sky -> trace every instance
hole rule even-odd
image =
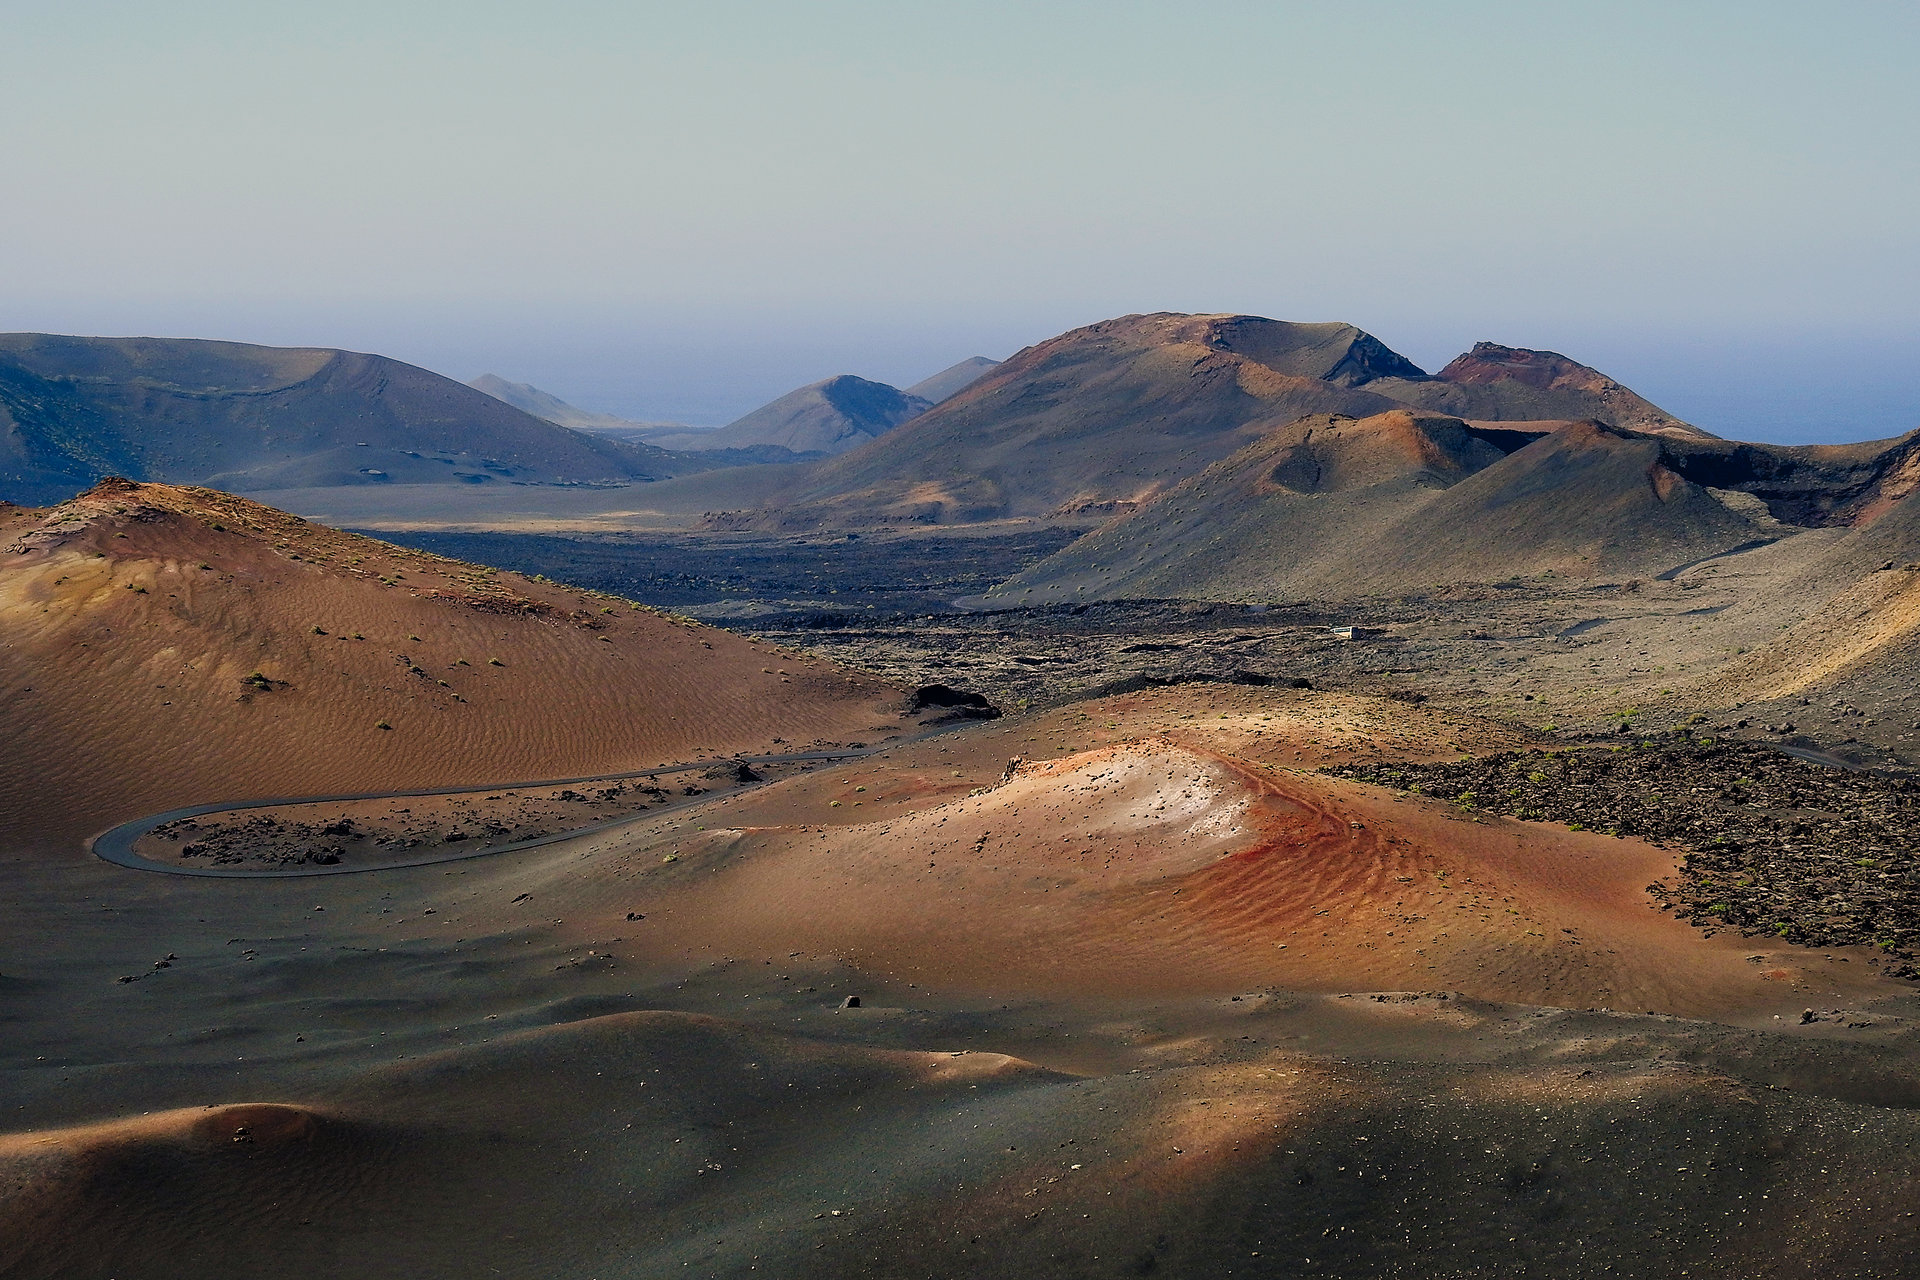
[[[971,354],[1000,357],[1066,329],[1132,311],[1223,311],[1356,323],[1431,370],[1479,339],[1557,350],[1598,367],[1680,416],[1727,436],[1785,442],[1876,438],[1920,426],[1920,7],[1907,2],[1282,2],[645,2],[125,3],[0,0],[0,330],[195,336],[379,351],[462,379],[493,371],[594,409],[645,419],[721,423],[796,385],[844,371],[906,384]]]

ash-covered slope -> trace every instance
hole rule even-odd
[[[1319,576],[1350,553],[1356,538],[1369,538],[1445,488],[1502,458],[1511,441],[1495,443],[1456,419],[1395,409],[1366,419],[1321,414],[1281,427],[1177,486],[1137,512],[1095,531],[988,594],[992,601],[1019,603],[1126,596],[1147,597],[1224,596]]]
[[[982,356],[975,355],[906,388],[906,393],[937,404],[954,396],[999,366],[1001,362]]]
[[[1143,500],[1239,447],[1268,427],[1314,412],[1376,412],[1394,403],[1356,388],[1372,373],[1412,369],[1362,332],[1345,325],[1291,325],[1247,317],[1158,314],[1124,317],[1071,332],[1020,352],[955,396],[883,438],[819,466],[796,488],[786,507],[736,518],[739,524],[799,528],[838,524],[937,523],[1110,511]]]
[[[990,599],[1019,603],[1123,596],[1224,598],[1281,594],[1341,597],[1410,590],[1452,581],[1494,581],[1541,574],[1655,574],[1745,543],[1791,533],[1769,517],[1764,502],[1729,500],[1685,476],[1671,441],[1590,422],[1520,429],[1480,426],[1452,418],[1396,410],[1367,419],[1312,418],[1284,427],[1181,485],[1145,509],[1098,530],[990,593]]]
[[[527,383],[513,382],[490,373],[469,380],[466,385],[544,420],[573,429],[634,430],[673,425],[641,423],[611,415],[581,409],[542,389]]]
[[[1401,589],[1454,581],[1490,581],[1552,572],[1576,577],[1656,575],[1752,541],[1782,535],[1723,502],[1671,466],[1662,440],[1585,420],[1548,433],[1449,488],[1370,539],[1371,547],[1347,559],[1348,572],[1379,584],[1375,589]]]
[[[658,449],[596,438],[562,428],[451,379],[377,355],[313,348],[278,348],[189,339],[99,338],[0,334],[0,498],[30,502],[61,501],[108,473],[239,490],[390,483],[550,483],[628,481],[699,469]]]
[[[580,775],[793,743],[868,737],[900,727],[904,695],[874,680],[619,600],[346,534],[216,491],[111,480],[47,512],[0,505],[0,795],[0,827],[21,838],[54,830],[76,838],[148,810],[226,799]]]
[[[1600,372],[1557,353],[1480,342],[1432,377],[1389,381],[1374,388],[1405,403],[1467,419],[1497,421],[1591,419],[1619,428],[1696,440],[1714,437],[1676,418]]]
[[[655,435],[663,447],[699,451],[730,449],[783,449],[796,456],[827,456],[844,452],[887,433],[931,407],[931,401],[887,385],[850,375],[840,375],[794,390],[718,430]]]
[[[1022,351],[900,430],[813,470],[778,509],[729,515],[719,522],[734,527],[795,528],[901,522],[960,522],[1013,517],[1087,517],[1132,509],[1270,431],[1307,415],[1329,413],[1363,418],[1410,405],[1451,412],[1456,401],[1475,418],[1530,421],[1598,416],[1662,422],[1681,432],[1691,430],[1594,372],[1544,353],[1509,352],[1511,369],[1487,355],[1435,378],[1351,324],[1294,324],[1251,316],[1162,314],[1128,316],[1079,329]]]

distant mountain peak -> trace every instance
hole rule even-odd
[[[466,385],[523,411],[558,425],[572,428],[609,429],[632,428],[644,425],[614,416],[580,409],[552,394],[530,384],[511,381],[488,372],[470,380]]]
[[[959,362],[948,368],[906,388],[906,393],[936,404],[951,398],[972,385],[1000,366],[1001,362],[984,356],[974,356]]]
[[[1469,352],[1455,358],[1435,376],[1440,380],[1466,384],[1485,384],[1498,381],[1514,381],[1542,389],[1572,389],[1595,392],[1625,388],[1602,373],[1556,352],[1511,347],[1487,341],[1475,342]]]
[[[1355,387],[1382,378],[1426,378],[1423,369],[1366,331],[1345,322],[1297,323],[1246,315],[1211,316],[1205,343],[1215,349],[1229,351],[1293,376],[1309,377],[1342,386]]]
[[[658,437],[668,447],[698,451],[732,448],[779,448],[800,456],[839,454],[884,434],[932,407],[929,401],[891,386],[850,374],[841,374],[795,389],[719,429],[695,435]]]
[[[1676,418],[1603,373],[1557,352],[1513,347],[1482,340],[1435,375],[1434,381],[1465,388],[1526,388],[1514,394],[1557,394],[1588,397],[1591,408],[1585,416],[1594,416],[1614,426],[1636,431],[1694,439],[1716,438]]]

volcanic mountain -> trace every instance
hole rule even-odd
[[[1333,598],[1402,591],[1455,581],[1495,581],[1543,574],[1657,576],[1731,549],[1780,540],[1808,527],[1868,525],[1883,511],[1903,514],[1919,476],[1920,435],[1844,448],[1787,448],[1630,431],[1592,421],[1497,425],[1397,409],[1361,420],[1321,414],[1286,425],[989,592],[989,599],[1026,603],[1118,597],[1228,598],[1277,594]],[[1898,533],[1896,517],[1872,541],[1875,557],[1920,553],[1920,538]]]
[[[490,373],[469,380],[466,385],[549,422],[579,430],[621,431],[672,428],[681,425],[670,423],[641,423],[611,415],[581,409],[544,390],[527,383],[513,382]]]
[[[1659,419],[1662,429],[1707,439],[1596,373],[1551,354],[1508,351],[1505,364],[1483,349],[1434,377],[1351,324],[1294,324],[1249,316],[1162,314],[1128,316],[1083,328],[1021,351],[970,386],[902,428],[812,470],[780,508],[717,520],[734,526],[796,528],[873,523],[949,523],[1016,517],[1096,517],[1130,509],[1271,431],[1309,414],[1366,417],[1432,400],[1457,401],[1490,420],[1597,417],[1608,426]]]
[[[0,830],[81,835],[148,809],[215,799],[584,775],[748,750],[898,732],[903,695],[879,682],[623,601],[340,533],[221,492],[110,480],[47,512],[0,505],[0,724]]]
[[[826,456],[841,453],[887,433],[932,406],[930,401],[888,385],[849,375],[840,375],[794,390],[718,430],[656,435],[662,447],[691,450],[778,448],[797,456]]]
[[[1383,380],[1370,388],[1405,403],[1471,420],[1501,421],[1588,418],[1619,428],[1696,440],[1709,437],[1704,432],[1673,417],[1607,376],[1557,353],[1514,348],[1480,341],[1467,353],[1456,358],[1430,379]]]
[[[706,469],[660,450],[571,432],[458,382],[385,357],[319,348],[278,348],[189,339],[95,338],[0,334],[0,498],[31,502],[61,501],[108,473],[240,490],[391,483],[537,483],[631,481]]]
[[[982,356],[975,355],[906,388],[906,393],[936,404],[949,399],[998,367],[1001,362]]]

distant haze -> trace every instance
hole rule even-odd
[[[8,6],[0,78],[10,174],[0,212],[0,330],[177,335],[374,350],[463,379],[491,371],[601,413],[717,425],[802,384],[845,372],[903,387],[975,353],[997,358],[1079,324],[1139,310],[1238,311],[1300,321],[1348,320],[1433,370],[1479,339],[1566,352],[1715,433],[1766,440],[1855,439],[1920,427],[1920,179],[1910,123],[1920,116],[1920,10],[1872,0],[1827,9],[1766,1],[1548,6],[1516,3],[1162,6],[1082,3],[619,5],[588,0],[546,7],[340,4],[308,9],[190,0],[176,5]]]

